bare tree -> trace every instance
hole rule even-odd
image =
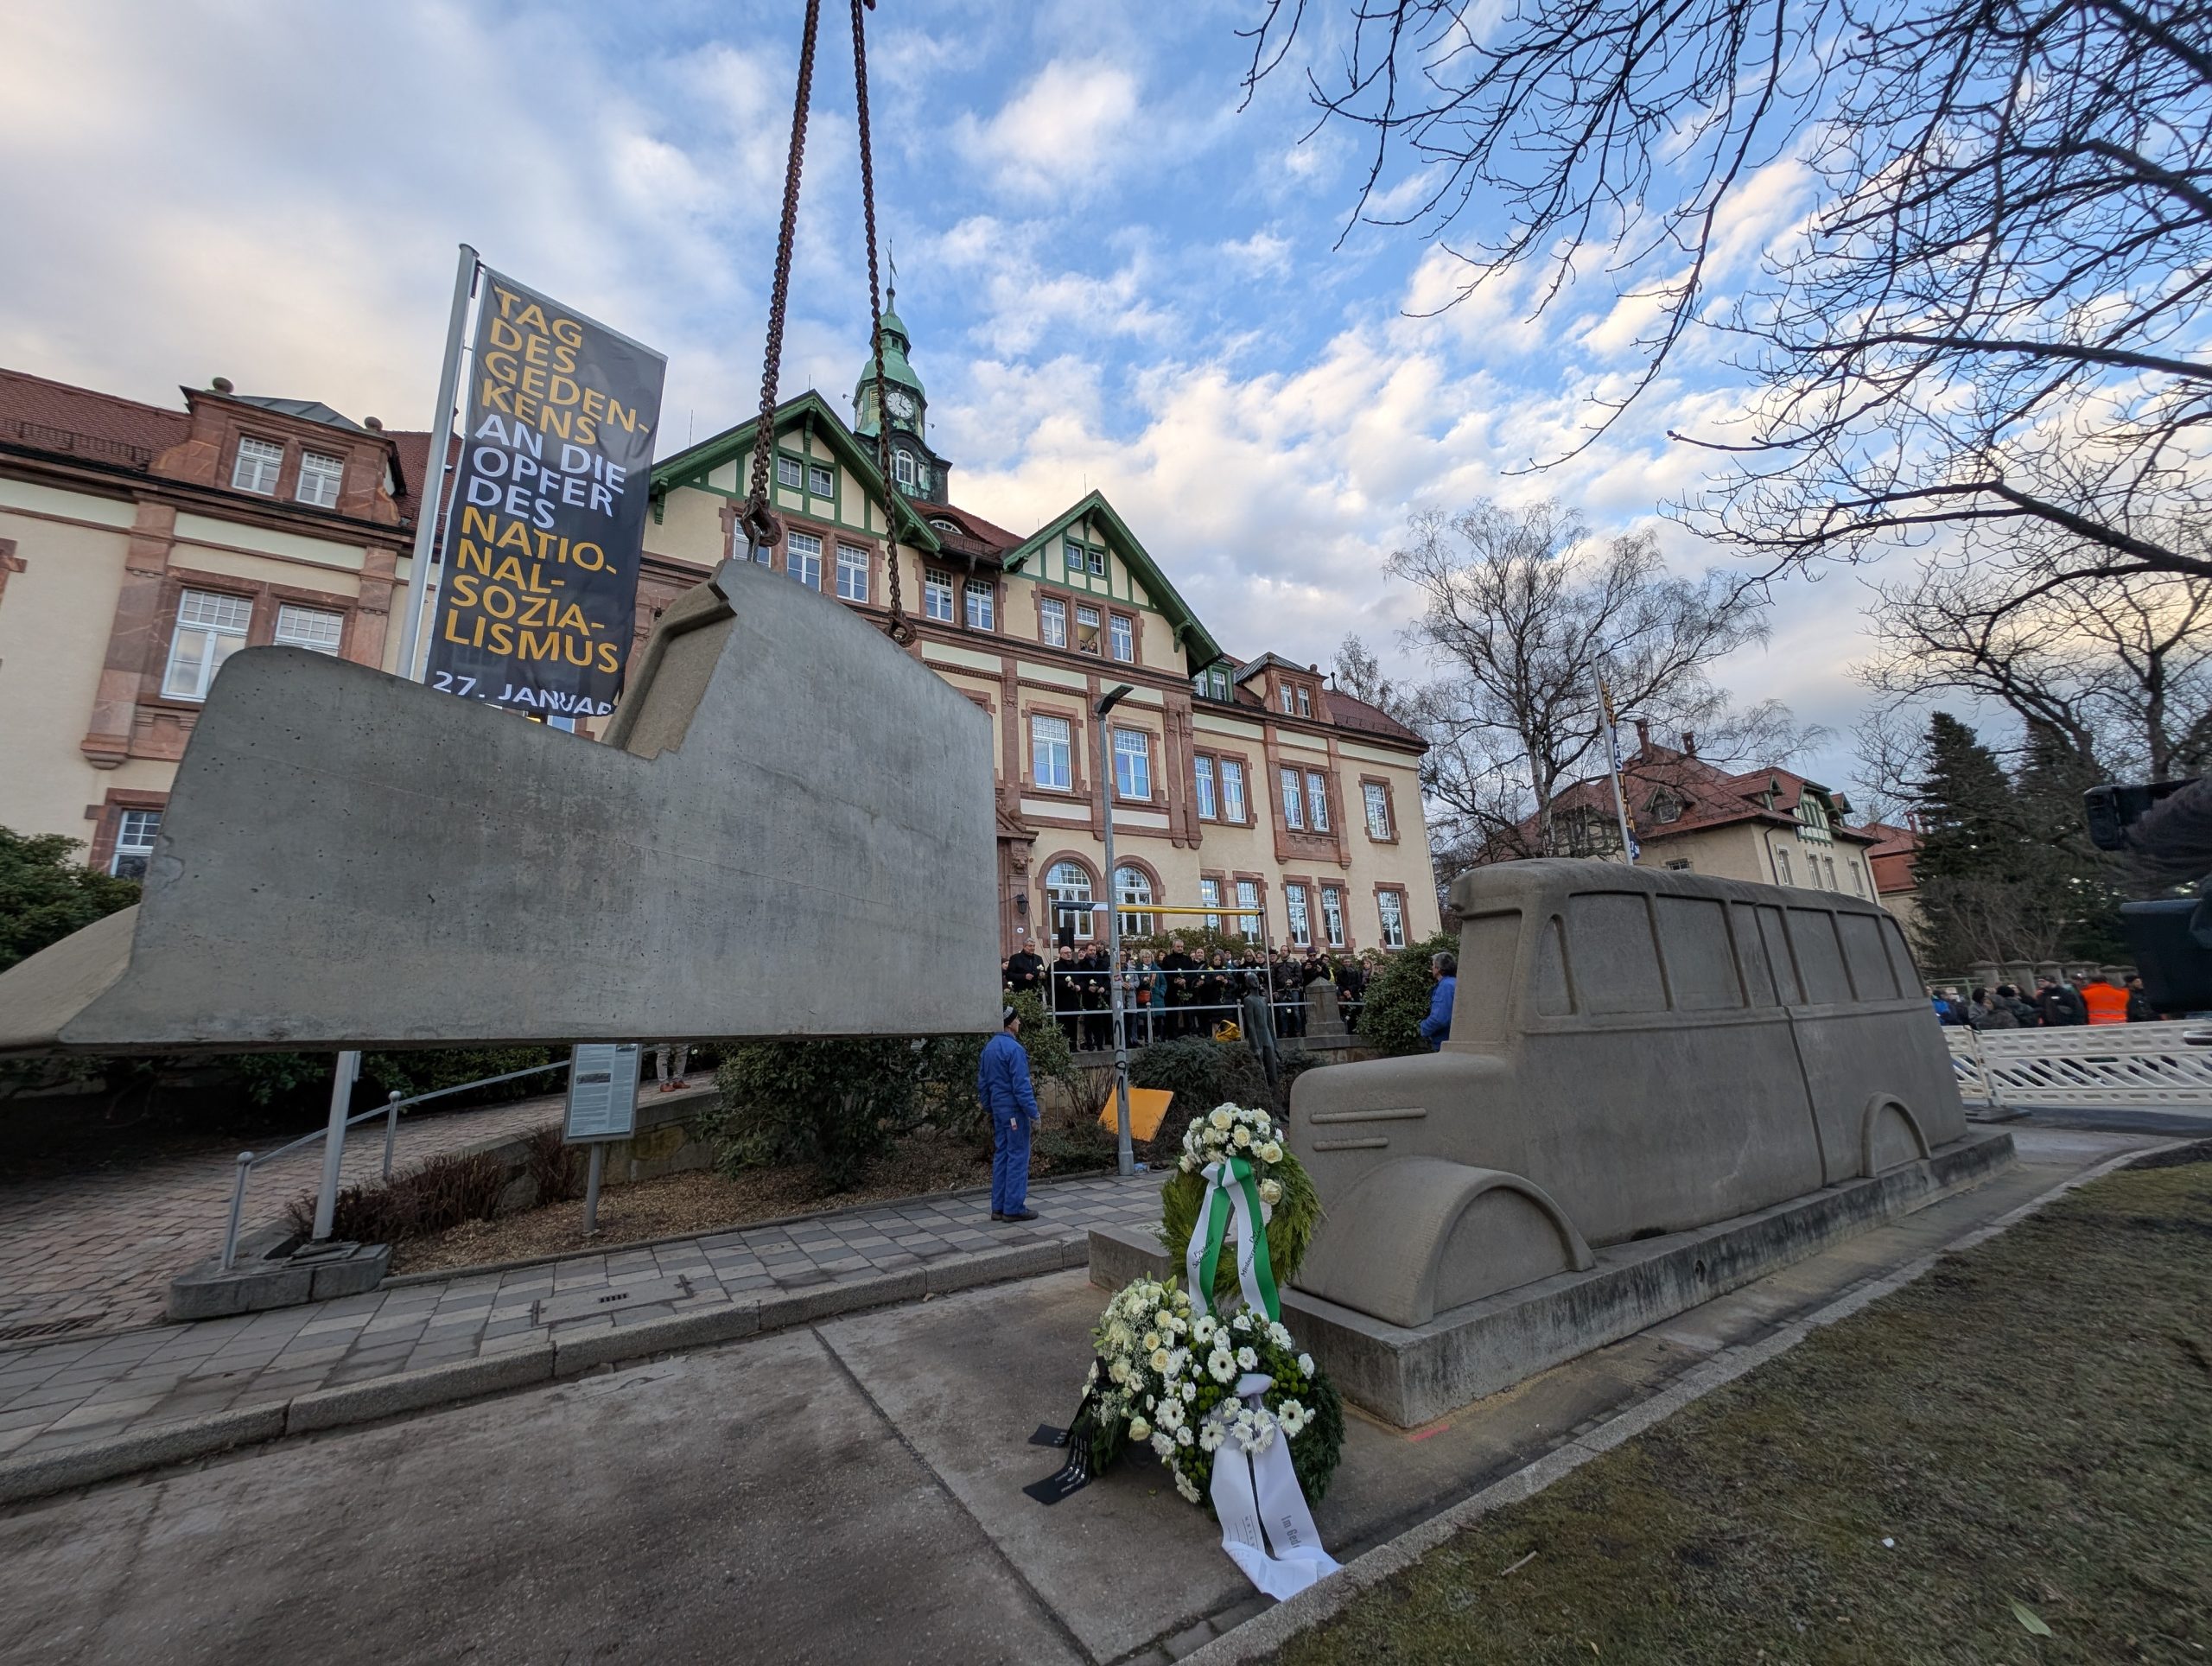
[[[1402,722],[1410,722],[1409,707],[1405,692],[1383,673],[1377,658],[1357,633],[1346,634],[1333,659],[1332,677],[1335,685],[1344,692]]]
[[[2199,442],[2212,397],[2212,13],[2197,0],[1516,0],[1500,14],[1471,0],[1271,0],[1252,31],[1251,88],[1287,61],[1302,26],[1324,20],[1345,45],[1338,67],[1305,77],[1319,122],[1364,129],[1369,157],[1355,215],[1439,236],[1465,263],[1463,294],[1529,268],[1539,311],[1574,279],[1601,271],[1650,308],[1641,377],[1597,410],[1599,432],[1650,385],[1687,333],[1708,319],[1732,334],[1758,391],[1736,436],[1697,437],[1729,456],[1732,472],[1686,512],[1783,569],[1819,556],[1857,557],[1871,544],[1947,534],[1973,543],[2018,535],[2053,583],[2155,573],[2212,577],[2212,550],[2171,532],[2202,524],[2212,505]],[[1733,308],[1713,308],[1708,281],[1753,175],[1783,157],[1802,161],[1817,182],[1816,207]],[[1404,213],[1375,208],[1402,173],[1421,190]]]
[[[2163,781],[2175,774],[2212,704],[2212,580],[2142,575],[2084,581],[2019,597],[2014,575],[1968,562],[1932,563],[1909,582],[1879,587],[1869,616],[1878,646],[1874,658],[1857,669],[1863,681],[1894,706],[1950,692],[1965,692],[2009,708],[2028,731],[2044,733],[2084,768]]]
[[[1669,572],[1649,532],[1593,540],[1576,513],[1548,501],[1515,512],[1484,499],[1457,517],[1429,513],[1412,519],[1410,543],[1388,558],[1387,571],[1420,590],[1426,607],[1407,639],[1440,673],[1408,700],[1413,722],[1432,742],[1423,773],[1424,791],[1446,823],[1445,843],[1473,840],[1504,855],[1537,854],[1553,849],[1552,804],[1563,787],[1603,764],[1597,684],[1605,676],[1619,715],[1642,715],[1668,734],[1697,731],[1700,755],[1717,762],[1751,754],[1770,763],[1802,741],[1777,702],[1738,713],[1705,673],[1712,661],[1764,637],[1764,592],[1715,572],[1688,580]]]

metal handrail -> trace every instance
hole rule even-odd
[[[391,1173],[397,1116],[401,1110],[453,1094],[568,1067],[570,1060],[563,1059],[403,1098],[396,1090],[391,1093],[387,1103],[347,1116],[345,1128],[380,1115],[387,1120],[382,1163],[382,1178],[388,1180]],[[233,1267],[248,1178],[253,1168],[327,1138],[330,1131],[327,1125],[270,1152],[257,1154],[250,1151],[239,1152],[220,1266],[226,1272]]]

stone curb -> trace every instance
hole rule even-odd
[[[2063,1196],[2153,1154],[2193,1141],[2178,1140],[2124,1153],[2072,1177],[1940,1249],[1891,1272],[1853,1287],[1819,1309],[1789,1322],[1758,1341],[1732,1347],[1688,1370],[1665,1389],[1344,1566],[1339,1573],[1241,1623],[1182,1657],[1178,1666],[1238,1666],[1272,1658],[1294,1638],[1337,1616],[1365,1591],[1390,1579],[1493,1510],[1524,1500],[1710,1393],[1794,1347],[1820,1328],[1836,1323],[1921,1277],[1941,1260],[1982,1243]]]
[[[735,1302],[540,1341],[493,1353],[302,1393],[286,1400],[162,1424],[27,1459],[0,1460],[0,1504],[13,1504],[243,1447],[418,1412],[569,1378],[603,1367],[726,1343],[876,1307],[928,1299],[950,1292],[1048,1275],[1086,1264],[1088,1243],[1078,1238],[1010,1247],[857,1280],[831,1281],[758,1300]]]

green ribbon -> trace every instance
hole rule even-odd
[[[1249,1229],[1241,1236],[1239,1256],[1250,1255],[1249,1275],[1240,1258],[1238,1278],[1249,1307],[1256,1288],[1258,1305],[1270,1321],[1280,1321],[1280,1300],[1274,1278],[1262,1205],[1251,1162],[1247,1158],[1233,1156],[1217,1160],[1225,1164],[1231,1181],[1241,1191],[1246,1207],[1243,1212]],[[1209,1178],[1208,1211],[1204,1225],[1204,1245],[1191,1293],[1194,1303],[1209,1314],[1213,1312],[1212,1295],[1227,1229],[1237,1211],[1230,1191],[1217,1180]]]

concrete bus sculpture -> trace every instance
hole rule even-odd
[[[1600,1247],[1705,1226],[1924,1159],[1967,1135],[1954,1072],[1896,921],[1874,903],[1835,895],[1599,862],[1545,859],[1475,869],[1452,887],[1462,940],[1451,1038],[1440,1052],[1308,1071],[1294,1089],[1290,1135],[1321,1196],[1325,1213],[1297,1282],[1302,1291],[1394,1326],[1424,1327],[1442,1313],[1543,1277],[1592,1269]]]
[[[997,994],[989,723],[971,703],[839,604],[743,562],[731,562],[662,615],[603,746],[363,667],[294,648],[245,649],[222,667],[181,763],[139,906],[86,928],[0,976],[0,1052],[115,1052],[986,1031],[995,1027]]]

